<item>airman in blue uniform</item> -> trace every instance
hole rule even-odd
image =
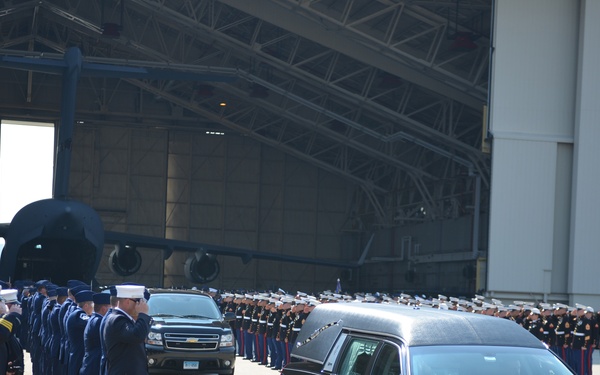
[[[61,334],[60,348],[59,353],[59,361],[63,368],[63,373],[66,374],[68,369],[69,346],[68,339],[68,335],[65,328],[65,324],[68,313],[74,309],[75,303],[75,299],[74,294],[82,290],[90,290],[91,288],[81,281],[77,280],[69,280],[67,283],[68,295],[67,299],[61,306],[59,311],[58,322]]]
[[[84,343],[84,331],[92,313],[94,308],[93,299],[94,292],[86,290],[75,293],[75,300],[77,304],[77,308],[72,313],[68,315],[65,326],[68,335],[69,347],[69,356],[68,375],[79,375],[79,371],[82,365],[85,350]]]
[[[84,340],[85,352],[81,369],[78,375],[98,375],[100,372],[100,362],[102,354],[100,339],[100,324],[110,307],[110,293],[98,293],[93,296],[94,312],[88,321],[84,331]]]
[[[33,374],[43,374],[44,368],[41,367],[42,361],[41,347],[42,345],[40,339],[39,332],[41,328],[41,313],[43,302],[47,297],[47,291],[46,286],[50,282],[47,280],[39,280],[35,285],[37,289],[37,292],[31,300],[30,319],[30,332],[29,337],[31,356]]]
[[[60,308],[67,298],[67,287],[56,287],[57,298],[56,303],[50,313],[49,320],[49,325],[51,333],[50,340],[48,346],[50,362],[47,368],[52,375],[61,375],[63,372],[63,367],[59,360],[61,337],[61,333],[59,323],[59,316]]]
[[[41,326],[39,334],[41,345],[40,349],[41,361],[40,365],[42,369],[47,369],[51,367],[50,349],[51,332],[49,316],[57,300],[57,286],[51,283],[47,285],[47,298],[42,302],[41,321]]]
[[[67,321],[72,312],[77,308],[77,302],[75,298],[76,294],[82,291],[90,291],[92,287],[84,283],[80,282],[81,284],[76,285],[68,290],[71,295],[71,302],[67,304],[67,302],[64,312],[62,306],[58,317],[62,320],[58,323],[62,325],[62,337],[63,337],[61,350],[62,352],[62,361],[64,368],[63,373],[66,374],[69,372],[69,354],[71,351],[71,344],[69,340],[69,334],[67,330]],[[73,280],[73,282],[78,282],[77,280]]]

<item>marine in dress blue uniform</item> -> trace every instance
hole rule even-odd
[[[243,356],[245,352],[244,347],[243,312],[245,310],[246,306],[244,298],[244,295],[240,294],[236,294],[234,301],[236,304],[235,312],[236,316],[235,324],[236,334],[237,347],[239,356]]]
[[[568,306],[557,302],[554,306],[555,331],[555,338],[556,336],[555,345],[550,348],[566,362],[567,360],[567,355],[568,341],[570,337],[570,326],[568,318],[565,314],[567,313]]]
[[[290,358],[290,354],[288,348],[286,339],[288,327],[291,322],[291,303],[293,300],[293,296],[292,298],[286,297],[281,298],[282,305],[277,309],[281,310],[281,316],[280,321],[279,330],[276,337],[276,341],[278,349],[278,359],[275,364],[274,369],[280,369],[285,366],[289,362]]]
[[[540,318],[541,314],[539,308],[532,308],[529,316],[528,317],[529,322],[527,330],[542,342],[544,339],[544,325]]]
[[[90,291],[80,291],[75,296],[75,300],[78,306],[67,318],[65,326],[68,335],[69,345],[69,354],[68,375],[78,375],[82,364],[85,351],[84,342],[84,331],[92,313],[93,313],[93,298],[94,292]]]
[[[253,359],[254,351],[254,334],[251,329],[252,325],[252,318],[255,307],[255,303],[252,295],[246,294],[246,308],[242,311],[243,319],[242,327],[244,335],[244,359],[251,360]]]
[[[591,375],[591,356],[593,352],[593,348],[598,330],[598,326],[597,321],[591,319],[594,309],[588,306],[577,310],[582,310],[574,331],[572,346],[573,357],[572,360],[574,365],[572,367],[578,375]]]
[[[278,350],[276,342],[276,338],[279,327],[279,323],[280,315],[278,312],[277,307],[282,304],[282,302],[273,298],[271,298],[268,305],[269,311],[267,318],[267,325],[266,336],[269,354],[270,356],[269,360],[268,367],[275,367],[278,360],[279,356]]]
[[[148,375],[145,345],[145,340],[150,329],[152,319],[148,314],[148,306],[144,298],[144,286],[117,285],[117,306],[106,319],[102,333],[106,351],[106,375]]]
[[[100,324],[110,307],[110,293],[98,293],[93,296],[94,308],[94,312],[88,321],[84,333],[84,342],[85,352],[81,369],[78,375],[96,375],[100,374],[100,362],[102,354],[100,339]]]

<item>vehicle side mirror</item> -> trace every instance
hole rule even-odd
[[[225,312],[227,313],[223,314],[224,320],[228,322],[236,319],[236,317],[235,313],[231,312]]]

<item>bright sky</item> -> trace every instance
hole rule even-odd
[[[3,120],[0,126],[0,223],[9,223],[17,212],[25,205],[34,201],[52,197],[53,160],[54,154],[54,131],[53,124],[28,123]]]

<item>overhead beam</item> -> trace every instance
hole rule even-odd
[[[218,0],[221,2],[239,10],[308,39],[319,43],[326,47],[340,52],[359,61],[400,77],[407,81],[436,92],[479,111],[484,103],[481,99],[476,98],[452,86],[443,83],[429,76],[419,69],[400,64],[398,60],[385,55],[385,51],[376,53],[370,48],[345,37],[337,30],[328,30],[321,24],[300,16],[292,11],[269,0]]]

